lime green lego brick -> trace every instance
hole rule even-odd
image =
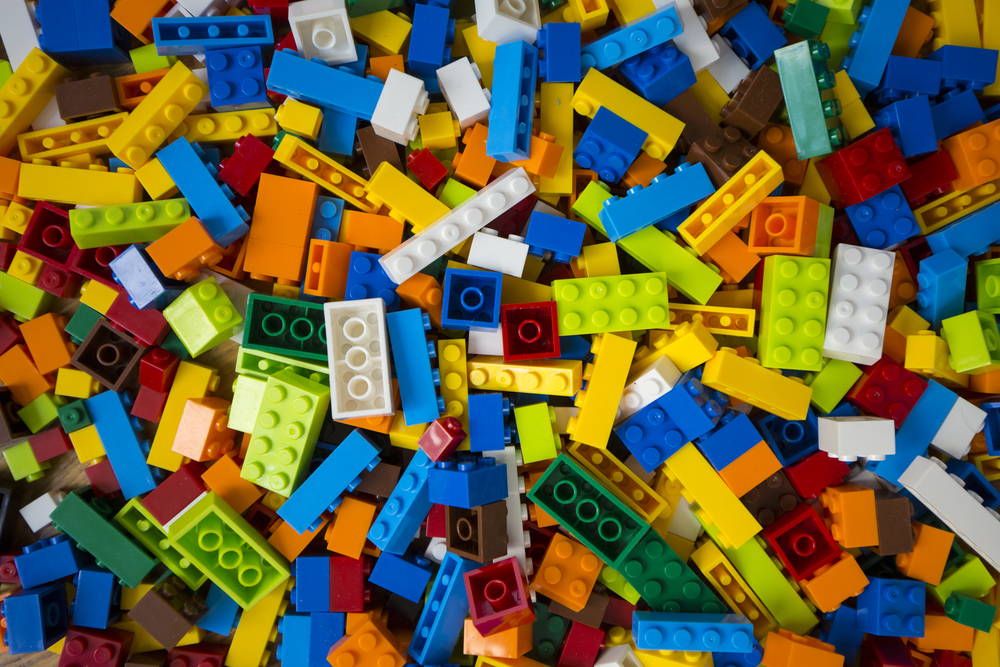
[[[132,498],[115,516],[115,521],[137,540],[143,546],[174,573],[190,588],[196,591],[207,581],[207,576],[199,570],[183,555],[169,544],[167,532],[142,504],[140,498]]]
[[[959,624],[974,628],[982,632],[990,632],[997,607],[959,593],[953,593],[944,604],[946,616]]]
[[[223,342],[232,336],[234,328],[243,321],[236,308],[214,278],[210,278],[193,285],[186,290],[163,311],[163,315],[190,354],[195,357]]]
[[[156,44],[149,44],[138,48],[132,49],[129,54],[135,70],[136,74],[144,73],[171,67],[178,59],[174,56],[161,56],[157,54],[156,48]]]
[[[453,178],[449,178],[440,192],[438,199],[443,203],[450,208],[454,208],[476,195],[476,190],[468,186]]]
[[[60,423],[66,433],[71,433],[93,424],[92,419],[83,400],[77,400],[58,408],[57,413]]]
[[[941,336],[948,344],[949,351],[948,360],[952,368],[959,373],[971,372],[989,365],[1000,363],[1000,336],[994,315],[976,310],[942,320]]]
[[[228,417],[228,427],[244,433],[252,433],[255,426],[267,383],[266,379],[248,375],[239,375],[233,385],[233,398]]]
[[[810,40],[790,45],[774,51],[790,124],[799,160],[826,155],[843,145],[844,141],[843,131],[839,128],[828,130],[826,120],[840,115],[840,102],[835,99],[823,102],[821,91],[833,88],[835,84],[834,73],[825,69],[825,62],[831,55],[826,43]],[[816,72],[816,65],[820,65],[820,72]]]
[[[598,581],[627,601],[632,604],[637,604],[641,597],[638,591],[629,583],[625,579],[619,572],[607,565],[603,565],[600,573],[598,577]]]
[[[169,543],[243,608],[247,610],[290,577],[289,562],[234,510],[214,492],[209,492],[204,498],[191,507],[169,527]]]
[[[291,370],[297,374],[323,384],[329,384],[329,370],[327,366],[318,361],[301,359],[275,353],[241,347],[237,355],[236,372],[242,374],[246,374],[266,380],[270,376],[282,370]]]
[[[68,321],[64,330],[78,345],[82,343],[93,328],[103,316],[97,311],[83,303],[79,303],[78,308]]]
[[[30,481],[35,481],[45,476],[44,471],[51,467],[49,460],[39,464],[27,440],[3,451],[3,456],[15,481],[23,479]]]
[[[13,74],[13,69],[9,62],[5,60],[0,60],[0,88],[10,79]]]
[[[556,303],[559,331],[560,335],[572,335],[656,329],[666,326],[669,322],[669,306],[666,274],[662,272],[559,280],[552,282],[553,299]]]
[[[49,426],[59,418],[58,409],[66,404],[65,399],[60,396],[56,396],[53,392],[44,392],[16,413],[34,435]]]
[[[977,306],[980,311],[992,314],[1000,314],[1000,258],[975,262]]]
[[[306,474],[330,400],[329,387],[285,369],[268,378],[263,399],[240,476],[281,496],[288,497]]]
[[[525,464],[552,459],[556,458],[561,440],[558,434],[553,433],[553,424],[555,420],[554,410],[546,403],[538,403],[514,408],[514,415],[523,458]]]
[[[929,586],[930,593],[942,606],[953,593],[960,593],[975,598],[982,598],[996,583],[985,565],[978,556],[971,554],[966,554],[958,566],[946,570],[941,582],[938,586]]]
[[[820,5],[829,8],[830,12],[827,25],[843,25],[851,28],[853,31],[862,7],[865,0],[815,0]]]
[[[579,217],[602,234],[607,236],[602,224],[599,219],[599,213],[603,208],[604,202],[612,197],[607,185],[596,180],[587,185],[583,192],[578,195],[571,208]]]
[[[34,318],[48,311],[55,296],[39,288],[29,284],[4,272],[0,271],[0,309],[10,311],[20,321],[26,321]]]
[[[186,199],[172,199],[124,205],[76,209],[69,212],[71,234],[78,247],[83,249],[114,245],[125,245],[137,243],[152,243],[193,216]]]
[[[826,24],[820,38],[830,49],[830,56],[826,63],[828,68],[835,72],[841,70],[843,60],[849,53],[851,39],[856,30],[855,22],[848,23],[836,22],[831,19],[835,12],[831,12],[831,18]]]
[[[830,260],[826,259],[773,255],[765,258],[761,303],[758,357],[764,367],[794,370],[819,371],[822,367],[822,355],[828,304]]]
[[[819,214],[817,220],[817,232],[814,253],[815,257],[829,259],[831,251],[833,227],[835,211],[832,207],[819,203]]]
[[[807,374],[804,379],[806,385],[813,389],[811,404],[824,413],[829,413],[840,403],[854,384],[863,374],[863,370],[851,362],[840,360],[825,360],[820,371]]]

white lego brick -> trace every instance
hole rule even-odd
[[[187,13],[194,17],[212,17],[224,15],[231,6],[224,0],[177,0],[177,4],[181,6]]]
[[[841,243],[836,249],[833,259],[833,272],[823,353],[825,357],[866,365],[873,364],[881,359],[895,257],[894,253]]]
[[[860,458],[878,461],[884,460],[886,456],[895,454],[895,430],[893,420],[866,416],[846,416],[844,417],[823,417],[818,419],[818,435],[819,449],[844,462],[852,462]]]
[[[971,446],[971,441],[975,435],[983,430],[985,423],[986,413],[960,396],[951,409],[945,420],[931,442],[934,447],[954,458],[963,458],[969,453]]]
[[[731,94],[745,77],[749,74],[750,70],[733,50],[729,42],[720,35],[716,34],[710,39],[719,53],[719,58],[707,67],[708,71],[727,94]]]
[[[485,229],[474,234],[467,262],[473,266],[519,278],[522,276],[528,253],[528,247],[519,236],[512,235],[508,238],[499,237],[495,230]]]
[[[33,3],[26,3],[22,0],[0,0],[0,37],[6,50],[6,57],[13,69],[17,69],[33,48],[38,48],[38,30],[34,15]]]
[[[245,323],[249,295],[255,291],[241,283],[221,274],[204,268],[195,279],[195,283],[210,278],[215,279],[223,292],[230,300]],[[234,328],[233,334],[229,339],[235,342],[242,343],[243,338],[244,324],[242,322]]]
[[[391,372],[388,358],[389,350],[385,318],[385,304],[381,297],[361,300],[325,303],[324,308],[330,375],[331,403],[331,415],[333,419],[348,419],[367,416],[390,415],[395,412],[391,386]]]
[[[303,0],[289,5],[288,20],[297,45],[302,56],[308,59],[318,58],[330,65],[357,62],[357,54],[347,11],[343,0]]]
[[[682,497],[678,499],[678,504],[671,518],[668,530],[669,533],[685,539],[692,542],[696,541],[703,531],[703,527],[694,514],[688,501]]]
[[[448,552],[446,540],[445,538],[431,538],[429,543],[424,553],[425,558],[440,565]]]
[[[603,650],[598,656],[593,667],[643,667],[643,663],[639,659],[635,652],[629,644],[621,644]]]
[[[37,532],[51,523],[49,516],[63,500],[67,494],[60,491],[49,491],[29,503],[20,509],[21,516],[28,525],[32,533]]]
[[[479,122],[487,122],[490,109],[490,103],[485,94],[476,72],[468,58],[464,57],[436,70],[436,75],[439,86],[451,111],[458,120],[463,131]]]
[[[995,512],[983,506],[978,498],[966,491],[960,480],[946,472],[944,463],[936,458],[927,458],[919,456],[913,462],[899,478],[900,483],[937,516],[960,538],[995,569],[1000,569],[1000,518]]]
[[[539,4],[538,0],[475,0],[475,19],[479,36],[485,40],[500,44],[521,40],[533,45],[541,25]]]
[[[67,123],[60,117],[58,107],[54,97],[46,105],[32,123],[32,130],[39,131],[63,126]]]
[[[664,355],[660,357],[634,380],[625,386],[615,419],[616,424],[622,422],[672,389],[681,376],[681,372],[671,360]]]
[[[471,355],[503,356],[503,339],[502,330],[499,328],[494,331],[476,330],[469,331],[468,348],[468,354]]]
[[[372,117],[371,124],[376,134],[404,146],[410,141],[414,140],[419,130],[417,116],[424,114],[428,108],[429,98],[422,80],[393,69],[389,72]]]
[[[506,465],[508,492],[506,499],[507,511],[506,521],[508,538],[506,555],[496,559],[494,562],[513,557],[517,558],[523,571],[530,576],[533,571],[533,565],[526,555],[526,547],[530,546],[530,537],[528,532],[524,529],[523,522],[529,518],[526,504],[521,502],[521,494],[525,493],[524,480],[517,475],[518,461],[518,456],[514,446],[508,446],[501,450],[490,451],[484,454],[495,459],[495,465]]]
[[[553,407],[552,410],[555,414],[555,421],[553,425],[553,432],[559,434],[568,434],[568,424],[571,419],[577,416],[579,408],[575,407]]]
[[[691,0],[653,0],[654,6],[658,8],[674,4],[680,20],[684,29],[683,33],[673,39],[675,46],[689,58],[695,73],[700,72],[719,59],[719,52],[708,35],[706,22],[696,13]]]
[[[506,172],[478,192],[474,197],[467,200],[382,257],[378,260],[391,280],[397,284],[403,283],[438,258],[467,239],[531,194],[536,190],[522,167]]]

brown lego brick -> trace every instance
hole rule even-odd
[[[609,596],[597,593],[591,593],[584,608],[578,612],[572,610],[558,602],[552,601],[549,606],[550,612],[570,619],[596,629],[600,628],[609,605]]]
[[[911,519],[913,509],[910,500],[904,497],[886,490],[875,491],[876,515],[879,545],[870,549],[883,556],[887,556],[914,552],[914,537]]]
[[[87,79],[69,80],[55,87],[55,97],[61,119],[68,121],[80,120],[87,117],[119,112],[123,110],[119,104],[114,80],[105,74],[94,72]]]
[[[637,610],[637,605],[629,602],[617,596],[610,596],[607,608],[602,622],[607,625],[629,628],[632,626],[633,613]]]
[[[360,151],[364,157],[363,176],[369,179],[381,163],[388,162],[405,174],[396,144],[392,141],[376,135],[372,127],[368,126],[357,130],[357,138],[356,151]]]
[[[677,145],[680,153],[687,153],[693,143],[698,140],[718,132],[719,128],[699,103],[690,90],[686,90],[669,102],[663,107],[665,111],[685,124],[679,141]]]
[[[128,658],[123,667],[163,667],[167,659],[167,650],[158,650],[134,654]]]
[[[372,471],[362,471],[360,484],[354,490],[380,497],[388,499],[400,477],[401,467],[384,462],[380,462]]]
[[[492,562],[496,558],[503,556],[507,553],[507,533],[506,528],[507,510],[505,501],[499,501],[469,509],[446,507],[446,543],[448,551],[465,558],[482,563]]]
[[[783,471],[779,471],[774,474],[742,496],[740,500],[762,526],[767,526],[786,513],[794,509],[799,504],[800,499],[789,482]]]
[[[748,0],[694,0],[694,6],[698,14],[704,17],[705,21],[712,21],[748,4]]]
[[[747,138],[753,138],[762,130],[783,100],[783,94],[778,74],[768,67],[762,67],[751,72],[737,87],[733,93],[732,98],[721,110],[724,126],[738,128]]]
[[[29,435],[29,430],[17,413],[22,408],[13,399],[9,392],[3,391],[0,395],[0,445],[22,437]]]
[[[166,649],[173,649],[184,636],[205,614],[207,610],[204,598],[190,591],[184,583],[174,575],[158,583],[143,596],[128,613],[129,617],[137,623]]]
[[[117,392],[134,383],[138,376],[139,364],[147,349],[113,327],[106,320],[100,319],[73,355],[71,362],[73,366],[85,372],[106,387]]]
[[[727,127],[694,142],[687,154],[688,163],[703,165],[714,185],[720,187],[730,180],[759,150],[743,137],[740,131],[733,127]]]

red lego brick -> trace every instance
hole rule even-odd
[[[105,315],[120,329],[128,332],[141,344],[152,347],[158,345],[163,342],[171,330],[162,312],[154,309],[139,310],[129,303],[128,294],[122,290],[118,295]]]
[[[430,459],[436,462],[447,460],[466,438],[466,434],[458,420],[453,417],[443,417],[432,422],[418,440],[418,445]]]
[[[23,344],[24,340],[17,322],[11,316],[0,316],[0,356],[15,345]]]
[[[205,472],[205,466],[195,461],[190,461],[182,466],[142,499],[142,504],[161,525],[167,524],[200,496],[207,491],[201,479],[201,475]]]
[[[973,662],[968,658],[952,651],[936,650],[930,667],[973,667]]]
[[[261,175],[271,162],[275,153],[270,147],[255,136],[248,134],[236,141],[233,155],[222,160],[220,164],[219,178],[233,190],[243,196],[247,196],[259,180]]]
[[[15,558],[22,555],[20,552],[0,555],[0,582],[5,583],[15,583],[20,584],[20,580],[15,561]]]
[[[866,411],[876,416],[894,420],[895,428],[899,428],[928,386],[927,381],[902,366],[886,354],[881,359],[869,368],[848,393],[848,399]]]
[[[910,178],[911,173],[888,127],[884,128],[817,162],[817,168],[825,183],[836,208],[842,208],[862,202]]]
[[[365,602],[370,602],[371,596],[370,588],[366,584],[366,579],[370,572],[370,564],[367,558],[363,556],[359,559],[342,556],[331,556],[330,561],[330,581],[338,584],[331,587],[330,596],[330,612],[363,612]]]
[[[93,465],[83,468],[95,497],[114,496],[120,495],[120,485],[114,473],[109,460],[105,459]]]
[[[500,319],[502,331],[504,360],[509,361],[554,358],[560,357],[560,347],[557,322],[556,305],[554,301],[533,303],[501,305]]]
[[[488,564],[464,574],[465,585],[470,605],[470,614],[475,627],[484,637],[534,621],[535,616],[530,597],[527,593],[527,583],[516,558],[511,557],[494,563]]]
[[[608,625],[628,628],[632,627],[633,612],[635,612],[638,606],[616,596],[610,596],[606,610],[602,622]]]
[[[576,277],[568,265],[562,264],[557,264],[554,268],[538,278],[536,283],[551,286],[552,282],[556,280],[571,279]]]
[[[545,553],[555,533],[556,532],[548,528],[539,527],[534,521],[528,521],[524,523],[524,530],[528,531],[530,538],[530,546],[526,555],[534,563],[542,563]]]
[[[171,386],[179,364],[179,358],[172,353],[159,347],[155,347],[148,352],[140,362],[139,377],[139,384],[158,392],[168,392]]]
[[[71,627],[67,633],[57,667],[123,667],[128,656],[133,639],[134,633],[113,628],[102,629]]]
[[[158,423],[162,415],[166,403],[169,396],[169,392],[159,392],[144,386],[140,386],[131,410],[130,414],[135,417],[154,423]]]
[[[17,251],[17,247],[15,243],[7,241],[0,243],[0,270],[7,271],[9,268]]]
[[[56,427],[32,436],[29,441],[32,451],[39,462],[48,461],[62,454],[68,453],[73,450],[72,443],[68,436],[61,427]]]
[[[958,175],[953,162],[947,151],[941,149],[910,166],[911,177],[901,184],[901,189],[911,207],[918,207],[930,199],[946,194],[952,190],[952,182],[957,179]]]
[[[796,464],[784,469],[785,475],[796,492],[801,497],[807,499],[816,498],[827,486],[839,484],[850,471],[849,467],[846,463],[830,457],[826,452],[818,451]]]
[[[169,651],[166,656],[166,666],[171,667],[223,667],[230,645],[228,644],[199,643],[175,648]]]
[[[422,149],[411,153],[407,157],[407,167],[418,179],[425,188],[432,192],[443,180],[449,176],[449,170],[427,149]]]
[[[574,621],[563,642],[563,647],[555,667],[593,667],[597,656],[603,646],[604,631],[590,627],[578,621]]]
[[[123,245],[121,246],[109,246],[85,249],[74,248],[67,263],[67,268],[85,279],[92,279],[109,286],[118,288],[118,284],[114,281],[110,263],[129,246]]]
[[[911,276],[917,276],[919,272],[919,266],[921,262],[931,256],[933,253],[925,237],[921,237],[908,242],[896,249],[902,257],[907,269]]]
[[[521,235],[521,231],[530,216],[537,199],[536,195],[532,194],[526,197],[520,202],[502,214],[492,222],[487,225],[487,228],[497,231],[500,237],[506,238],[512,234]]]
[[[904,641],[897,637],[887,637],[868,635],[863,648],[861,667],[916,667]]]
[[[798,507],[779,518],[773,523],[763,529],[763,535],[774,552],[784,565],[789,575],[797,582],[808,578],[822,567],[838,559],[842,551],[814,509],[806,503],[801,503]]]
[[[274,21],[283,21],[287,22],[288,14],[289,0],[250,0],[248,3],[256,15],[270,15]]]
[[[39,277],[37,286],[49,293],[59,298],[71,298],[76,296],[82,283],[82,276],[75,274],[66,269],[50,264],[46,264]]]
[[[428,514],[425,526],[425,532],[427,537],[432,537],[447,538],[446,508],[445,505],[433,504]]]
[[[38,202],[18,244],[18,249],[47,263],[66,268],[72,249],[76,247],[70,232],[69,216],[67,212],[47,202]]]

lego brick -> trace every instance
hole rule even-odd
[[[524,42],[518,41],[498,46],[494,62],[494,73],[489,120],[491,130],[486,143],[487,154],[491,157],[509,162],[529,158],[532,121],[532,110],[522,103],[529,91],[533,91],[536,85],[538,49]]]
[[[242,47],[271,47],[274,43],[270,16],[233,16],[196,18],[182,16],[169,18],[152,18],[153,41],[157,44],[157,55],[192,55],[209,50]]]
[[[131,386],[137,378],[140,361],[146,350],[145,346],[135,343],[130,337],[123,335],[104,320],[100,320],[95,326],[73,355],[72,361],[73,365],[112,391],[121,391]]]
[[[764,368],[754,360],[739,357],[732,348],[722,348],[706,363],[701,380],[705,385],[784,418],[794,420],[804,419],[807,413],[812,389],[789,378],[783,377],[779,372]]]
[[[21,589],[6,596],[3,601],[2,614],[5,621],[6,629],[3,638],[10,655],[42,651],[63,638],[67,633],[69,622],[65,587],[63,583],[57,582],[36,588]]]
[[[476,7],[478,33],[481,39],[499,44],[523,40],[530,44],[535,41],[537,32],[541,26],[539,4],[535,2],[528,2],[523,6],[508,7],[494,0],[477,0]]]
[[[294,135],[286,134],[282,139],[276,150],[274,159],[296,172],[311,180],[366,212],[374,212],[378,207],[363,190],[369,185],[366,181]]]
[[[171,649],[177,645],[205,613],[205,603],[204,599],[188,590],[180,580],[174,576],[155,584],[128,612],[128,616],[147,632],[159,643],[166,648]]]
[[[820,370],[823,355],[820,346],[820,337],[825,333],[829,273],[829,260],[796,258],[783,256],[765,257],[758,355],[763,366],[801,370]]]
[[[642,290],[636,295],[636,282],[631,276],[598,278],[587,278],[554,281],[552,285],[559,319],[560,333],[571,334],[603,333],[609,331],[616,331],[653,328],[663,323],[667,313],[666,275],[662,273],[647,274]],[[619,300],[617,308],[603,301],[599,304],[606,307],[595,311],[581,303],[575,303],[580,292],[595,299],[605,294],[611,294],[613,300]],[[645,305],[636,302],[637,295],[641,301],[645,295]]]
[[[838,127],[828,131],[826,121],[839,115],[840,106],[837,101],[823,101],[822,92],[834,86],[832,73],[823,66],[830,56],[829,47],[823,42],[798,42],[778,50],[774,53],[788,112],[790,125],[794,136],[797,156],[799,160],[826,155],[843,145],[845,139],[843,131]]]
[[[91,170],[41,164],[26,164],[22,166],[18,187],[18,196],[30,199],[47,200],[60,203],[100,206],[124,205],[140,202],[142,195],[142,190],[134,174]]]
[[[10,107],[0,127],[0,154],[7,155],[16,144],[16,137],[27,130],[46,106],[53,99],[55,85],[70,76],[70,72],[36,47],[23,56],[23,62],[18,63],[13,76],[0,89],[0,98]],[[11,11],[15,15],[20,15],[19,11]]]
[[[748,653],[753,647],[752,627],[744,616],[737,614],[697,614],[658,612],[634,612],[633,617],[633,629],[637,650],[675,650],[679,651],[703,649],[726,653]]]
[[[910,172],[888,128],[884,128],[817,162],[817,167],[837,207],[852,206],[883,192],[909,178]]]
[[[471,618],[478,632],[485,636],[533,622],[535,617],[530,600],[524,575],[515,558],[508,558],[465,572],[463,576],[469,603]],[[504,588],[500,596],[492,596],[498,585]]]
[[[345,384],[331,383],[332,413],[334,419],[351,418],[370,415],[394,414],[389,383],[389,376],[385,354],[388,347],[385,328],[385,305],[381,298],[326,305],[324,309],[327,323],[328,339],[328,352],[331,366],[346,366],[346,374],[336,373]]]
[[[891,637],[906,634],[910,636],[922,637],[924,632],[924,618],[925,586],[924,582],[911,582],[872,578],[870,584],[858,598],[858,627],[876,636]]]
[[[329,65],[337,65],[356,61],[358,59],[346,8],[334,2],[312,0],[303,6],[289,5],[288,18],[297,45],[305,59],[321,58]]]
[[[203,398],[219,384],[217,372],[213,369],[184,361],[179,364],[174,380],[155,435],[153,439],[147,461],[151,465],[173,471],[180,467],[183,458],[171,449],[187,400],[194,398]]]
[[[117,129],[128,116],[124,112],[78,122],[59,127],[18,134],[18,147],[23,157],[53,160],[86,154],[97,156],[108,152],[107,145],[107,137]],[[58,100],[60,86],[56,86],[56,92]],[[93,114],[93,111],[88,111],[85,115]]]
[[[197,590],[207,580],[206,576],[180,554],[176,549],[169,545],[166,529],[142,506],[140,499],[136,498],[129,501],[115,516],[115,521],[161,562],[193,590]]]
[[[135,427],[126,410],[130,405],[130,401],[126,395],[116,393],[112,391],[103,393],[86,400],[85,403],[100,437],[109,460],[122,487],[122,493],[128,499],[152,490],[156,485],[152,472],[143,457],[142,443],[136,433]]]
[[[316,304],[255,294],[250,294],[244,332],[243,344],[246,348],[307,359],[327,360],[326,342],[321,340],[319,334],[323,326],[322,306]]]

